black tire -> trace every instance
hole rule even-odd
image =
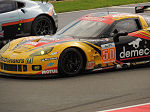
[[[49,35],[53,34],[54,30],[54,27],[51,20],[46,16],[40,16],[36,18],[32,25],[32,30],[31,34],[34,35]]]
[[[65,75],[69,76],[73,76],[78,74],[82,72],[83,71],[85,66],[84,61],[82,54],[78,49],[74,48],[68,48],[64,50],[61,54],[59,60],[58,65],[60,76],[64,76]]]

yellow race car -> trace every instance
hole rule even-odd
[[[137,14],[123,13],[119,13],[113,12],[109,14],[106,12],[100,12],[86,15],[78,19],[65,27],[58,32],[53,36],[42,36],[26,37],[17,39],[10,42],[3,47],[0,51],[0,72],[2,72],[2,75],[31,76],[38,76],[57,75],[59,72],[59,75],[65,74],[68,75],[75,75],[84,71],[92,71],[103,70],[113,68],[119,68],[129,66],[142,64],[149,63],[150,57],[150,29],[148,29],[150,22],[150,17],[146,16],[142,16]]]

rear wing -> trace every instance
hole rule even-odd
[[[143,13],[147,11],[150,11],[150,6],[136,6],[135,9],[135,13]]]

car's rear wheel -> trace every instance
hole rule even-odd
[[[59,60],[59,67],[58,65],[60,75],[65,75],[70,76],[78,74],[83,71],[85,66],[83,57],[82,53],[77,49],[75,48],[68,48],[64,50],[61,54]]]
[[[32,35],[49,35],[53,34],[54,30],[54,27],[51,20],[46,16],[40,16],[36,18],[32,25]]]

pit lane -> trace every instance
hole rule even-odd
[[[143,67],[132,69],[102,72],[99,72],[84,74],[75,77],[55,78],[40,79],[20,78],[4,77],[0,77],[0,112],[42,112],[40,111],[47,112],[92,112],[114,108],[122,107],[132,105],[150,102],[150,66],[145,66],[147,67]],[[75,12],[58,14],[59,18],[59,29],[61,28],[70,22],[81,16],[85,14],[101,11],[105,11],[109,10],[123,12],[134,12],[134,5],[127,5],[129,6],[115,7],[109,8],[99,9],[84,11],[79,11]]]

